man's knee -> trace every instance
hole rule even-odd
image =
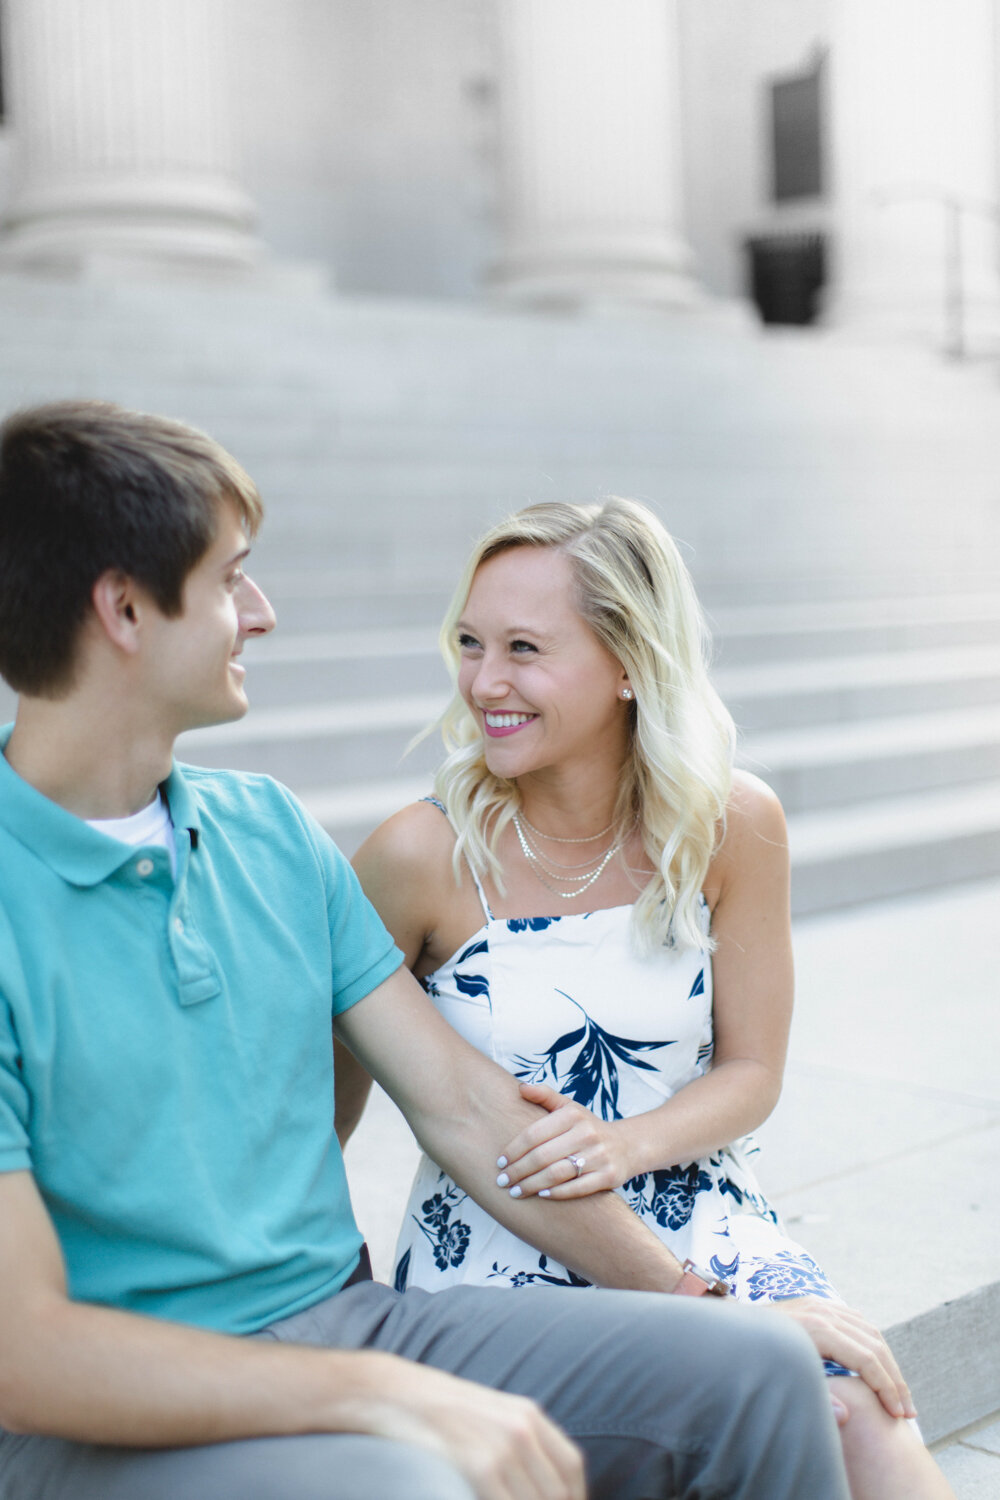
[[[27,1440],[4,1470],[4,1494],[45,1495],[53,1500],[177,1500],[177,1496],[211,1496],[213,1500],[369,1500],[381,1496],[406,1496],[406,1500],[474,1500],[474,1492],[457,1470],[440,1456],[413,1445],[356,1434],[309,1434],[301,1436],[251,1439],[190,1449],[152,1451],[83,1446],[47,1439]]]
[[[441,1456],[411,1444],[352,1434],[289,1440],[304,1449],[297,1457],[292,1477],[285,1473],[280,1486],[267,1494],[254,1492],[254,1500],[290,1500],[372,1500],[376,1497],[404,1497],[408,1500],[475,1500],[474,1492],[457,1470]]]
[[[662,1299],[659,1307],[654,1303],[645,1308],[649,1318],[633,1322],[634,1344],[631,1355],[645,1366],[645,1387],[651,1396],[660,1380],[669,1399],[675,1399],[679,1380],[686,1398],[695,1401],[705,1413],[755,1409],[761,1421],[779,1420],[782,1412],[795,1413],[807,1420],[827,1411],[821,1361],[806,1334],[790,1320],[774,1310],[677,1299]]]

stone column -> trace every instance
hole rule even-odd
[[[79,269],[104,260],[229,269],[250,266],[256,258],[252,204],[235,180],[233,143],[230,137],[226,65],[227,27],[236,23],[226,0],[7,0],[5,11],[5,65],[9,82],[14,192],[0,242],[0,260],[9,265]]]
[[[922,335],[955,352],[997,326],[1000,304],[998,208],[998,91],[995,0],[840,0],[832,9],[831,70],[834,187],[835,279],[830,304],[831,321]]]
[[[500,52],[501,255],[493,277],[498,288],[526,300],[571,304],[607,298],[685,305],[696,297],[691,254],[682,230],[681,172],[676,0],[499,0]]]

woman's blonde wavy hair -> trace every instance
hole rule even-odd
[[[731,785],[734,725],[708,678],[709,636],[690,576],[671,537],[650,510],[628,499],[612,498],[601,504],[548,503],[531,506],[505,519],[485,534],[473,550],[443,622],[439,644],[455,683],[460,657],[456,628],[478,567],[497,554],[521,546],[558,548],[570,561],[575,575],[579,613],[627,673],[636,697],[630,705],[631,751],[622,776],[615,809],[616,827],[622,832],[638,817],[645,849],[656,871],[634,907],[634,934],[641,951],[665,944],[682,948],[706,945],[700,909],[700,891],[722,827]],[[439,723],[447,755],[434,783],[456,831],[455,870],[458,878],[464,857],[481,877],[487,871],[502,892],[504,883],[496,849],[501,832],[521,803],[516,782],[493,775],[486,766],[480,729],[457,690]]]

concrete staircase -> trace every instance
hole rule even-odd
[[[429,787],[436,751],[433,736],[404,758],[405,745],[436,716],[449,691],[435,648],[436,626],[469,541],[498,514],[534,500],[631,493],[656,507],[685,547],[717,633],[717,681],[742,730],[741,760],[777,787],[789,813],[796,912],[811,913],[1000,872],[1000,396],[991,372],[941,367],[919,352],[879,350],[806,333],[768,337],[740,326],[658,314],[583,318],[530,317],[485,309],[326,300],[273,288],[70,284],[0,276],[0,408],[68,395],[99,396],[183,417],[218,435],[259,479],[269,510],[254,569],[277,605],[281,630],[247,651],[252,712],[242,723],[186,736],[181,752],[193,760],[272,771],[292,784],[349,853],[377,820]],[[973,1276],[942,1296],[969,1297],[953,1316],[925,1303],[883,1312],[911,1366],[926,1368],[930,1436],[943,1438],[1000,1405],[988,1375],[1000,1323],[996,1294]],[[382,1140],[354,1190],[385,1200]],[[830,1136],[808,1079],[803,1117],[820,1143]],[[947,1368],[940,1372],[941,1317],[949,1324]],[[14,699],[0,683],[0,720],[10,717]],[[858,1113],[848,1097],[837,1121]]]
[[[1000,394],[985,372],[947,369],[912,351],[880,351],[801,333],[768,338],[736,324],[658,315],[558,319],[472,308],[336,300],[272,289],[83,284],[0,276],[0,405],[92,394],[183,416],[218,435],[259,479],[270,512],[254,563],[277,606],[282,630],[248,654],[253,711],[245,722],[188,736],[182,750],[193,759],[269,770],[291,783],[348,851],[383,816],[428,786],[437,751],[433,735],[404,759],[406,744],[436,716],[449,690],[435,650],[436,625],[469,540],[500,512],[534,499],[632,492],[656,506],[685,546],[717,632],[717,681],[742,730],[741,761],[772,782],[787,807],[796,867],[795,910],[802,912],[1000,871]]]

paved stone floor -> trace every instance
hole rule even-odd
[[[1000,1412],[958,1437],[935,1449],[937,1459],[953,1488],[958,1500],[996,1500],[1000,1493]]]

